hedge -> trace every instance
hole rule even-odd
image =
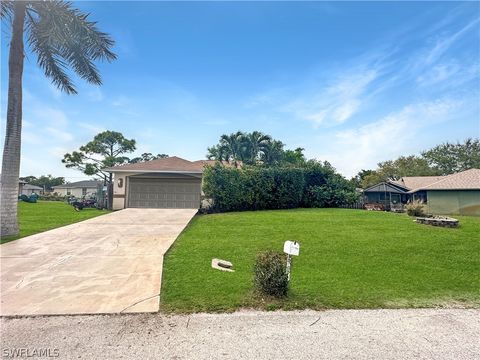
[[[331,166],[315,162],[310,162],[307,168],[281,168],[251,167],[238,169],[226,167],[219,164],[205,169],[203,179],[203,189],[205,197],[213,200],[211,210],[221,212],[232,211],[272,209],[284,209],[302,207],[335,207],[354,201],[356,196],[354,186],[335,171]]]

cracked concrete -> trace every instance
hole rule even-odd
[[[126,209],[10,242],[0,246],[1,292],[0,316],[27,315],[80,314],[118,313],[123,311],[132,312],[158,312],[163,255],[195,214],[197,210],[189,209]]]

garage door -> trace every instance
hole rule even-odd
[[[135,208],[199,208],[200,204],[201,184],[201,179],[186,179],[130,178],[129,180],[128,207]]]

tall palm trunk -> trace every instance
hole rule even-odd
[[[14,1],[14,16],[12,28],[12,35],[9,53],[9,76],[8,99],[7,116],[5,140],[2,163],[1,184],[1,236],[13,235],[17,235],[19,231],[17,217],[17,211],[21,146],[22,112],[22,80],[24,56],[24,45],[23,40],[26,5],[25,1]]]

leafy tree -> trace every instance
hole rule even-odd
[[[113,131],[105,131],[96,135],[93,140],[89,142],[85,145],[80,147],[78,151],[74,151],[70,153],[65,154],[62,162],[68,168],[75,168],[90,176],[95,175],[102,177],[108,183],[112,183],[112,174],[102,169],[123,164],[129,162],[130,159],[123,155],[133,152],[136,148],[136,143],[134,139],[126,139],[121,133]]]
[[[402,156],[395,160],[391,160],[379,163],[377,170],[373,171],[369,174],[365,174],[361,183],[363,188],[365,188],[380,182],[390,180],[398,180],[403,177],[410,176],[434,176],[440,174],[438,170],[430,166],[428,162],[425,158],[412,155],[410,156]]]
[[[285,150],[283,154],[283,158],[282,160],[283,164],[287,165],[304,166],[307,160],[306,159],[304,153],[303,155],[304,148],[299,147],[294,150]]]
[[[474,168],[480,168],[480,139],[467,138],[463,143],[451,143],[447,142],[439,145],[429,150],[422,153],[422,155],[429,164],[432,167],[438,170],[441,175],[446,175]]]
[[[362,169],[362,170],[358,172],[356,176],[351,179],[352,183],[355,184],[356,187],[361,187],[366,177],[377,173],[373,170],[366,170]]]
[[[33,53],[37,54],[37,63],[56,87],[70,95],[77,92],[67,72],[69,68],[83,79],[92,84],[101,85],[101,78],[94,62],[98,60],[112,61],[117,57],[111,50],[114,44],[109,35],[98,30],[96,23],[88,20],[88,15],[72,7],[71,3],[60,1],[15,1],[1,0],[1,18],[11,29],[11,38],[9,44],[9,73],[6,128],[1,175],[1,225],[0,236],[14,235],[18,234],[17,208],[18,185],[21,147],[22,113],[22,81],[25,50],[24,39],[26,39]]]
[[[167,158],[170,156],[166,154],[162,154],[152,155],[152,153],[142,153],[140,157],[136,157],[129,160],[129,163],[136,163],[145,162],[158,159]]]
[[[24,181],[29,184],[39,186],[44,188],[48,190],[52,190],[54,186],[65,184],[65,178],[63,177],[53,177],[53,176],[49,174],[50,175],[43,175],[38,178],[34,176],[29,176],[20,178],[20,180]]]

